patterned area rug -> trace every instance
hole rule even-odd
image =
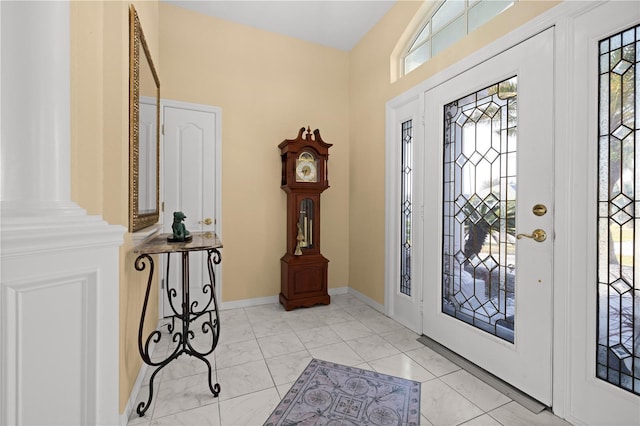
[[[420,425],[420,382],[408,380],[375,372],[319,360],[313,359],[264,424],[264,426],[336,426],[373,425],[377,426],[398,425]]]

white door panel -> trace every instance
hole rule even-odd
[[[172,233],[173,212],[182,211],[186,216],[184,223],[189,232],[215,232],[217,212],[215,204],[216,154],[215,144],[218,130],[216,128],[219,119],[214,111],[201,111],[196,109],[165,105],[163,109],[164,129],[163,191],[164,197],[163,232]],[[195,308],[202,307],[210,295],[203,294],[203,286],[210,283],[206,262],[206,252],[192,252],[189,258],[190,299],[199,303]],[[171,256],[168,277],[165,264],[162,273],[167,289],[176,289],[176,296],[173,301],[173,308],[180,310],[181,262],[179,254],[175,253]],[[164,290],[164,316],[172,316],[173,312],[167,296],[169,292]]]
[[[424,251],[433,255],[425,257],[423,333],[547,405],[551,405],[553,209],[553,28],[543,32],[425,92],[425,206],[432,206],[424,211]],[[478,222],[493,223],[491,208],[500,205],[501,228],[491,228],[486,237],[478,239],[483,251],[470,250],[471,226],[477,219],[465,219],[467,214],[483,217]],[[537,242],[530,238],[515,239],[515,234],[531,234],[537,228],[548,233],[545,241]],[[476,114],[488,117],[495,113],[506,126],[502,131],[496,130],[493,117],[482,124]],[[456,120],[450,125],[460,129],[455,135],[445,136],[444,119]],[[535,204],[544,204],[550,213],[538,217],[531,211]],[[447,201],[442,188],[445,184],[461,196]],[[509,111],[517,111],[517,129],[513,129],[514,118]],[[499,91],[492,95],[490,87],[501,82]],[[517,98],[508,88],[517,83]],[[462,260],[461,254],[473,252],[467,260]],[[452,159],[443,167],[444,155]],[[511,108],[506,106],[507,99],[511,99]],[[443,217],[452,219],[443,223]]]
[[[419,97],[393,110],[389,124],[389,142],[387,148],[387,161],[388,187],[386,191],[388,198],[386,215],[387,219],[386,242],[385,246],[387,262],[385,276],[387,296],[387,315],[417,333],[422,332],[422,264],[418,260],[422,258],[421,252],[422,216],[422,169],[419,164],[423,148],[422,120],[420,116]]]
[[[596,370],[598,363],[596,352],[597,345],[615,345],[606,338],[598,340],[597,332],[598,322],[597,299],[598,281],[608,281],[598,275],[598,239],[597,230],[598,218],[609,214],[614,217],[615,210],[602,212],[597,191],[599,181],[608,175],[597,157],[599,141],[607,145],[612,139],[599,137],[599,98],[598,81],[609,69],[599,67],[599,42],[616,34],[640,24],[640,2],[600,2],[587,12],[575,17],[572,23],[574,30],[570,43],[572,55],[570,59],[570,91],[568,123],[563,124],[571,138],[573,181],[586,184],[576,185],[569,198],[567,215],[572,218],[567,233],[569,243],[567,251],[568,302],[567,306],[570,317],[568,328],[568,372],[569,378],[567,419],[576,424],[611,425],[640,425],[640,396],[597,377]],[[606,316],[608,308],[601,304],[600,330],[610,335],[609,339],[616,340],[617,320]],[[637,263],[638,237],[636,232],[636,249],[632,245],[623,248],[631,258],[619,263]],[[630,282],[635,282],[636,306],[638,306],[638,268]],[[636,308],[635,318],[636,334],[636,348],[638,339],[637,330],[640,319]],[[609,104],[605,104],[601,112],[607,117]],[[639,113],[636,100],[636,135]],[[639,156],[636,136],[635,162]],[[599,260],[605,264],[609,263],[605,256]],[[640,39],[640,30],[636,30],[636,40]],[[639,69],[636,55],[635,73]],[[640,89],[636,75],[636,91]],[[639,366],[636,360],[636,378]],[[601,196],[613,198],[615,194]],[[612,163],[605,160],[605,167]],[[631,214],[637,218],[637,210]],[[607,235],[603,235],[605,247]],[[638,199],[638,188],[634,199]],[[616,292],[612,289],[615,301]]]

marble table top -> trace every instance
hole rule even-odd
[[[191,241],[185,242],[169,242],[167,238],[173,235],[170,233],[165,233],[154,236],[150,238],[134,248],[133,252],[137,254],[148,254],[176,252],[197,251],[223,247],[222,243],[215,232],[193,232]]]

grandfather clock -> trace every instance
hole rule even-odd
[[[320,194],[329,187],[327,170],[328,150],[333,144],[324,143],[317,128],[311,135],[311,129],[302,127],[299,131],[296,139],[283,141],[279,145],[282,163],[282,176],[281,187],[287,194],[287,251],[281,259],[281,292],[279,296],[280,302],[287,311],[296,308],[330,303],[327,287],[328,260],[320,253]]]

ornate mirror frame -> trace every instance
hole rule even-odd
[[[137,13],[131,4],[129,14],[130,35],[129,39],[130,55],[129,90],[129,232],[134,232],[157,223],[159,219],[159,190],[160,92],[160,84]],[[141,126],[141,111],[144,119]],[[155,105],[155,113],[151,110]]]

